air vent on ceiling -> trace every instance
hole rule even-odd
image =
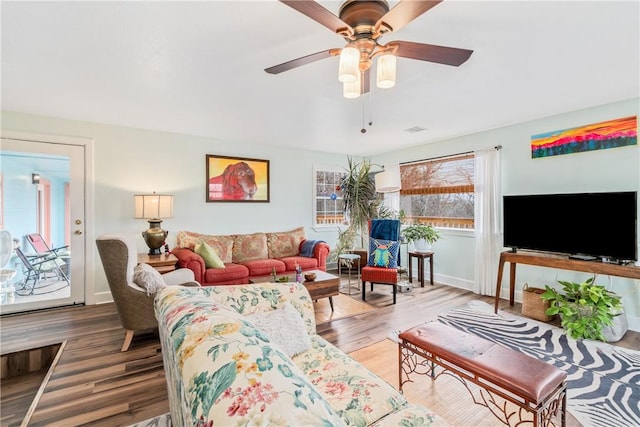
[[[419,126],[413,126],[413,127],[403,130],[410,133],[415,133],[427,130],[426,128]]]

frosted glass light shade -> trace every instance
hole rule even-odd
[[[382,88],[390,88],[394,86],[396,82],[396,56],[392,54],[384,54],[379,57],[377,63],[377,87]]]
[[[361,72],[358,72],[357,79],[353,82],[347,83],[343,83],[343,97],[351,99],[358,98],[361,93],[362,79]]]
[[[360,72],[359,67],[359,63],[360,53],[358,49],[352,46],[348,46],[343,48],[340,54],[339,65],[339,81],[346,83],[350,83],[356,81]]]
[[[394,167],[379,173],[375,175],[375,183],[376,191],[380,193],[385,193],[396,192],[401,190],[401,180],[400,171],[399,167]]]
[[[173,195],[161,195],[153,193],[154,194],[138,195],[134,195],[134,204],[135,206],[134,219],[156,219],[169,218],[173,217]]]

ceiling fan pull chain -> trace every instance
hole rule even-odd
[[[373,123],[372,118],[373,113],[372,100],[372,95],[371,90],[368,94],[369,102],[369,120],[368,125],[371,127]]]
[[[365,102],[363,98],[362,100],[362,124],[361,133],[366,133],[367,131],[365,127]]]

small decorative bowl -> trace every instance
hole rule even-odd
[[[305,281],[309,281],[310,282],[315,280],[317,276],[317,274],[315,273],[305,273],[304,275]]]

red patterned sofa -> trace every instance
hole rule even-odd
[[[177,235],[177,246],[171,251],[178,259],[177,268],[190,268],[194,272],[195,278],[202,286],[213,285],[248,284],[250,278],[271,275],[274,268],[277,275],[294,273],[297,264],[304,270],[326,270],[326,261],[330,248],[325,242],[306,239],[303,226],[293,230],[281,232],[259,233],[231,235],[208,235],[181,230]],[[224,268],[206,268],[204,259],[194,251],[197,243],[206,243],[213,249],[224,264]]]

